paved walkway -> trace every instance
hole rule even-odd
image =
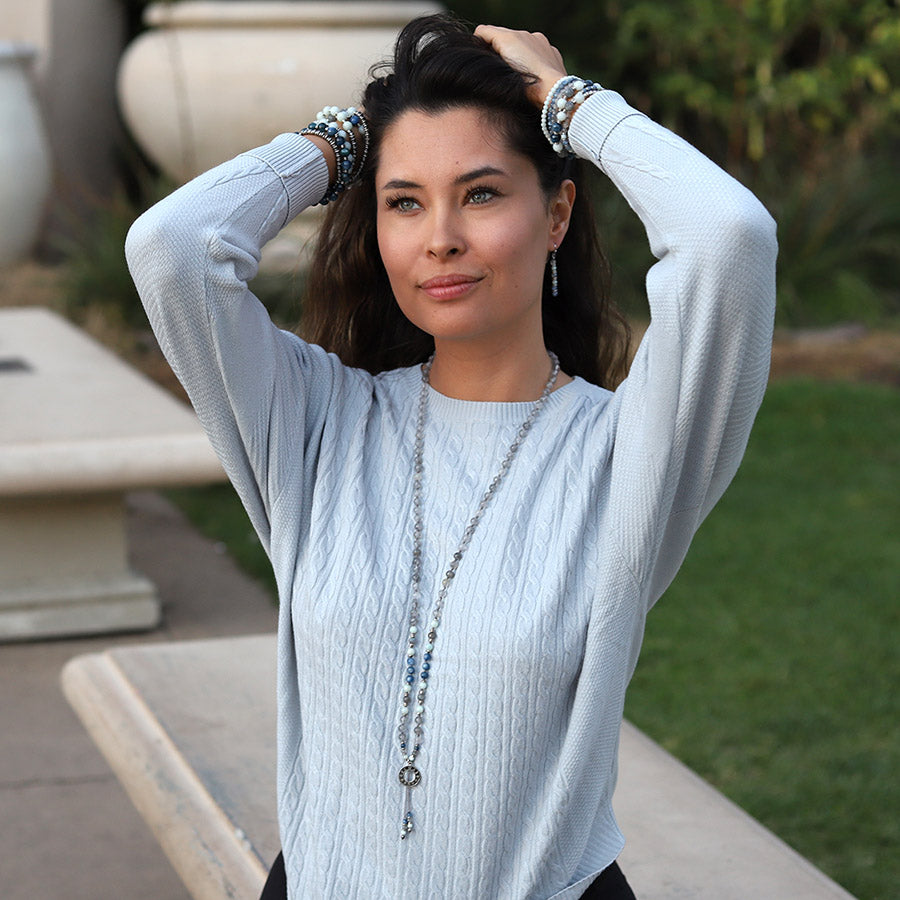
[[[121,644],[190,639],[272,632],[277,614],[267,593],[243,574],[209,541],[197,534],[173,507],[156,494],[142,493],[129,496],[129,526],[133,566],[157,583],[163,605],[163,628],[140,635],[0,645],[0,898],[13,900],[189,900],[189,896],[155,840],[65,700],[59,687],[59,671],[69,658]]]

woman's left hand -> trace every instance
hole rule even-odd
[[[528,96],[538,108],[542,107],[545,98],[555,83],[567,74],[561,54],[542,33],[535,33],[513,30],[498,26],[480,25],[475,29],[475,34],[486,41],[515,69],[535,75],[538,81],[528,86]]]

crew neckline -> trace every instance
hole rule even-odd
[[[488,422],[500,425],[510,423],[520,424],[529,414],[534,404],[534,400],[518,401],[487,401],[459,399],[443,394],[429,384],[428,389],[428,410],[429,418],[436,418],[442,421],[465,422]],[[578,394],[580,385],[588,384],[576,376],[573,380],[551,392],[544,406],[545,411],[557,409],[570,402],[570,399]],[[414,367],[414,388],[417,392],[421,382],[421,375],[418,367]]]

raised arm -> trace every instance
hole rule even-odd
[[[588,99],[574,116],[569,136],[576,153],[597,163],[618,188],[644,224],[652,253],[657,259],[646,278],[652,320],[628,376],[615,397],[619,415],[611,495],[618,504],[618,529],[621,548],[638,578],[646,584],[649,604],[655,601],[677,572],[696,528],[727,487],[738,466],[766,385],[770,357],[775,295],[775,222],[752,194],[690,145],[629,107],[619,95],[606,90]]]
[[[246,284],[257,272],[261,247],[301,210],[321,197],[328,183],[328,163],[322,152],[306,137],[285,133],[269,144],[220,165],[183,186],[141,216],[131,228],[125,246],[131,273],[163,352],[186,389],[211,440],[267,547],[270,504],[281,488],[285,472],[274,470],[283,456],[268,453],[270,446],[289,446],[277,432],[289,423],[295,433],[288,438],[303,451],[321,425],[331,388],[333,363],[323,353],[275,327]],[[296,459],[297,465],[310,464],[309,459]]]
[[[604,90],[589,96],[573,113],[567,137],[575,154],[595,163],[612,181],[642,221],[656,262],[646,276],[652,321],[628,375],[613,400],[617,426],[610,480],[610,523],[624,558],[644,589],[648,605],[654,602],[674,577],[697,527],[727,487],[740,461],[767,381],[774,311],[776,242],[774,221],[751,193],[693,147],[631,107],[616,92]],[[486,26],[477,29],[510,63],[535,76],[529,92],[537,108],[564,72],[560,55],[542,36]]]

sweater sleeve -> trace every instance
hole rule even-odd
[[[184,185],[141,216],[130,229],[125,246],[128,265],[160,346],[188,395],[268,552],[270,510],[283,484],[287,468],[312,466],[312,454],[335,381],[336,363],[332,357],[274,326],[265,309],[246,286],[257,272],[262,246],[302,209],[319,198],[327,186],[327,168],[323,156],[306,138],[286,133],[265,146],[236,157]]]
[[[648,606],[654,603],[676,575],[695,531],[735,475],[765,389],[769,367],[774,310],[776,242],[774,221],[752,194],[693,147],[632,108],[615,92],[605,90],[590,97],[573,116],[569,137],[578,155],[594,162],[608,176],[643,222],[655,262],[645,279],[652,319],[627,377],[613,397],[618,418],[609,487],[614,538],[633,575],[642,583]]]

